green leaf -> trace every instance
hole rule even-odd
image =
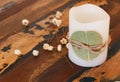
[[[88,45],[98,45],[102,44],[102,36],[100,34],[95,31],[76,31],[78,32],[74,32],[71,37],[71,39],[78,41],[79,41]]]
[[[94,31],[76,31],[78,32],[74,32],[71,37],[72,40],[78,41],[87,45],[90,46],[102,45],[102,36],[98,33]],[[79,48],[75,46],[73,46],[73,49],[75,53],[76,53],[78,57],[82,58],[84,60],[88,60],[86,61],[91,60],[92,60],[98,56],[98,54],[96,54],[87,49]]]
[[[79,57],[83,59],[84,60],[90,61],[91,60],[97,57],[98,55],[93,53],[88,50],[84,49],[80,49],[76,47],[73,47],[73,49],[77,55]]]

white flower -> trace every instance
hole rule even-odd
[[[57,16],[55,17],[59,19],[62,15],[63,14],[59,11],[57,11],[55,16]]]
[[[59,27],[61,25],[62,21],[63,20],[57,20],[56,26]]]
[[[45,43],[43,46],[44,51],[45,50],[52,51],[54,47],[49,45],[50,44]]]
[[[56,24],[57,19],[55,18],[53,18],[51,22],[54,24]]]
[[[61,25],[62,21],[63,20],[59,20],[55,18],[53,18],[52,21],[52,23],[58,27]]]
[[[15,55],[21,55],[22,53],[19,49],[15,49],[14,52]]]
[[[44,51],[45,50],[48,50],[49,46],[49,44],[45,43],[43,46]]]
[[[29,24],[29,20],[25,19],[23,19],[21,23],[23,24],[21,25],[27,26]]]
[[[57,47],[57,50],[60,52],[62,49],[62,47],[60,43]]]
[[[63,38],[60,40],[61,45],[62,44],[67,44],[67,39]]]
[[[52,51],[54,47],[53,46],[49,46],[48,49],[50,51]]]
[[[32,56],[38,56],[39,55],[39,51],[37,50],[33,50],[32,54],[34,55]]]

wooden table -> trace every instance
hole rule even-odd
[[[98,82],[102,79],[101,74],[100,72],[105,73],[106,73],[104,77],[104,78],[113,79],[120,75],[120,67],[118,62],[120,61],[119,55],[120,55],[119,49],[120,47],[120,22],[119,24],[120,18],[120,7],[119,9],[120,1],[118,0],[108,0],[106,3],[106,0],[84,0],[86,1],[80,0],[28,0],[7,0],[3,1],[0,1],[0,47],[1,51],[7,45],[11,44],[10,51],[9,49],[6,53],[4,52],[0,51],[1,54],[7,54],[11,56],[14,60],[15,61],[5,61],[10,63],[6,68],[1,74],[0,78],[0,82],[65,82],[69,81],[70,82],[74,79],[77,78],[76,82],[81,78],[86,77],[86,71],[92,75],[89,76],[97,78]],[[86,68],[78,66],[69,61],[70,65],[66,59],[67,55],[67,49],[64,45],[63,47],[62,52],[59,53],[55,50],[51,51],[53,52],[48,52],[42,49],[42,45],[47,42],[48,43],[54,46],[56,46],[59,44],[59,40],[63,37],[65,37],[68,31],[68,12],[71,7],[83,4],[85,3],[92,3],[100,6],[104,9],[110,14],[111,18],[110,31],[110,35],[112,39],[109,50],[108,56],[108,60],[102,65],[98,67],[92,68]],[[61,18],[63,22],[61,26],[57,28],[53,24],[49,24],[50,18],[54,16],[57,10],[61,11],[63,13],[63,17]],[[25,18],[29,19],[30,23],[29,28],[30,28],[29,32],[23,32],[25,31],[25,27],[21,24],[21,20]],[[23,55],[19,57],[15,56],[11,53],[15,48],[19,48],[23,51]],[[32,49],[36,49],[40,51],[40,53],[38,57],[34,57],[32,54]],[[111,70],[114,73],[110,74]],[[112,67],[110,69],[106,68],[108,67]],[[95,75],[96,72],[99,75]]]

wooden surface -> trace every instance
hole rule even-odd
[[[5,59],[8,65],[1,71],[0,82],[10,82],[8,81],[15,82],[67,82],[69,78],[82,71],[88,68],[86,68],[81,67],[77,66],[72,63],[72,67],[70,66],[66,60],[64,55],[68,56],[67,55],[67,50],[65,46],[63,46],[62,52],[58,53],[55,49],[51,52],[47,52],[42,49],[43,42],[47,42],[52,45],[56,47],[59,42],[61,38],[66,36],[68,29],[68,13],[69,9],[73,6],[80,5],[86,3],[91,3],[99,5],[103,5],[101,7],[103,8],[110,14],[111,18],[110,33],[112,40],[110,46],[112,50],[115,43],[116,44],[120,39],[120,23],[119,25],[120,17],[120,10],[118,6],[120,5],[120,1],[118,0],[112,1],[108,1],[108,3],[104,0],[102,2],[98,0],[97,2],[92,0],[81,1],[77,0],[49,0],[29,0],[29,2],[26,0],[12,0],[10,1],[15,2],[16,7],[12,6],[6,10],[0,12],[0,41],[0,47],[1,51],[6,45],[7,47],[10,43],[11,45],[11,49],[6,52],[4,52],[0,51],[0,57],[6,56],[4,57],[8,59]],[[54,16],[57,9],[63,12],[63,14],[62,18],[63,22],[61,26],[57,28],[57,27],[51,24],[46,24],[44,23],[50,21],[50,19],[49,18]],[[119,52],[116,55],[114,52],[112,59],[109,59],[106,63],[99,67],[99,70],[95,68],[94,69],[98,72],[104,69],[107,70],[107,71],[109,75],[110,70],[105,69],[106,65],[109,65],[110,62],[113,61],[113,66],[117,67],[117,64],[114,65],[114,62],[119,62]],[[24,17],[30,20],[30,31],[34,33],[33,34],[29,33],[25,33],[23,32],[25,27],[21,25],[21,21]],[[24,53],[20,57],[13,54],[14,49],[15,49],[18,48]],[[32,49],[36,49],[40,51],[40,53],[38,57],[33,57],[32,54]],[[9,1],[11,0],[6,0],[6,2],[1,2],[0,7],[3,8],[4,4],[11,2]],[[114,74],[118,71],[119,71],[119,67]],[[118,61],[114,61],[117,57]],[[1,64],[1,69],[2,67],[2,63],[4,62],[0,62]],[[116,74],[117,77],[120,74]],[[92,73],[96,73],[95,71]],[[89,70],[92,71],[94,70]]]

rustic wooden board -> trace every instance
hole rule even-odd
[[[2,50],[1,53],[1,61],[2,61],[0,66],[1,72],[2,72],[13,63],[17,60],[18,56],[14,55],[14,53],[13,53],[15,49],[19,49],[23,52],[22,54],[24,55],[34,48],[38,43],[40,43],[45,40],[44,36],[49,35],[52,30],[56,31],[55,30],[57,31],[59,28],[54,29],[54,28],[54,26],[50,26],[50,28],[49,27],[48,29],[46,24],[45,26],[45,21],[49,21],[49,18],[51,17],[48,17],[42,21],[38,22],[37,23],[32,25],[31,27],[30,25],[31,30],[30,28],[30,32],[33,32],[33,34],[20,32],[13,35],[7,38],[6,41],[2,42],[1,41],[0,49]],[[66,9],[66,11],[64,11],[63,24],[61,25],[65,26],[63,25],[68,25],[68,9],[70,8]],[[40,7],[36,5],[40,3],[41,2],[36,2],[35,7],[33,6],[32,5],[32,9],[37,8],[37,9]],[[66,1],[66,2],[62,4],[62,3],[58,6],[54,7],[57,8],[58,8],[65,4],[65,3],[69,1]],[[9,50],[3,51],[6,46],[9,46],[10,48]],[[38,25],[39,27],[39,31],[38,29],[36,31],[36,28],[38,28]],[[4,67],[4,64],[6,64],[8,65]],[[49,3],[47,6],[49,6],[50,2]],[[72,2],[69,5],[74,3]],[[54,9],[55,10],[53,6],[52,9]],[[55,2],[54,2],[54,3],[58,4]],[[50,7],[49,10],[51,10]],[[53,27],[53,29],[51,29],[52,27]],[[41,26],[42,24],[42,27],[40,27]],[[53,36],[55,33],[54,31],[54,33]],[[46,2],[45,4],[47,4]],[[11,30],[10,32],[12,32]],[[31,39],[33,40],[30,40]],[[29,45],[30,44],[32,45]]]
[[[1,0],[0,3],[0,13],[4,12],[10,9],[16,5],[21,3],[25,0]]]
[[[5,34],[2,32],[0,32],[1,34],[1,42],[0,46],[1,50],[5,45],[10,45],[8,44],[12,43],[12,46],[8,53],[7,51],[6,53],[1,52],[1,54],[10,54],[14,56],[15,60],[17,60],[18,57],[17,57],[11,53],[16,48],[20,48],[25,56],[21,57],[14,65],[10,66],[9,70],[5,71],[0,77],[0,82],[8,82],[9,80],[15,82],[56,82],[56,79],[54,78],[57,78],[57,82],[66,82],[69,78],[80,70],[84,69],[86,68],[79,67],[71,63],[73,67],[72,69],[71,67],[66,60],[65,60],[63,55],[67,54],[67,50],[64,45],[62,52],[60,54],[55,50],[52,52],[48,52],[44,51],[41,47],[42,44],[38,44],[45,40],[46,39],[42,37],[48,35],[50,31],[54,29],[57,36],[53,36],[56,38],[54,38],[50,41],[48,41],[49,37],[47,40],[49,44],[56,46],[61,38],[66,36],[66,32],[68,31],[68,27],[63,27],[64,25],[68,25],[68,12],[70,7],[74,4],[74,5],[78,5],[90,2],[98,5],[102,4],[102,5],[106,3],[107,2],[101,3],[99,2],[101,1],[95,2],[91,0],[81,2],[81,0],[79,3],[79,0],[70,2],[69,0],[49,0],[48,3],[50,4],[45,3],[45,4],[38,5],[41,3],[44,3],[45,0],[39,0],[41,1],[36,1],[32,4],[28,6],[27,6],[20,11],[16,11],[19,13],[14,14],[0,22],[1,28],[6,26],[2,24],[6,24],[7,29],[2,29],[2,31],[5,31],[9,33]],[[119,10],[116,7],[115,5],[117,4],[117,0],[113,3],[114,2],[110,2],[108,3],[115,7],[113,7],[109,10],[109,9],[108,5],[104,6],[104,7],[111,16],[112,20],[117,22],[110,23],[112,24],[111,31],[112,40],[111,45],[112,46],[119,38],[120,33],[119,32],[119,22],[116,20],[119,20],[118,14]],[[58,28],[57,28],[53,25],[46,25],[45,22],[49,21],[49,18],[55,14],[54,10],[59,9],[61,9],[60,7],[64,7],[62,8],[63,9],[64,9],[63,14],[62,20],[64,21],[61,26]],[[20,23],[23,18],[27,18],[31,21],[29,22],[33,22],[33,26],[30,30],[34,32],[34,36],[33,34],[25,33],[21,32],[24,28]],[[37,49],[40,51],[40,55],[37,57],[33,57],[31,53],[32,52],[31,50],[33,49]],[[38,25],[40,27],[41,25],[43,29],[42,30],[38,29],[36,31],[34,24]],[[110,12],[114,12],[114,8],[117,9],[116,12],[117,13],[112,13]],[[17,22],[13,22],[17,20],[12,20],[16,18],[17,18],[18,21]],[[8,30],[12,27],[14,28],[8,32]],[[16,61],[10,61],[9,63],[11,62],[11,64]],[[67,8],[65,8],[63,8],[67,6],[63,6],[68,4]],[[32,8],[31,12],[27,10],[31,9]],[[60,27],[61,28],[63,28],[62,32],[61,30]],[[31,40],[30,42],[30,39],[34,39],[36,40]],[[43,17],[46,19],[42,20],[40,20],[44,18]],[[29,12],[25,13],[23,13],[27,11]],[[9,25],[12,23],[13,23],[13,25]],[[46,18],[45,17],[45,16],[49,16]],[[54,42],[54,41],[56,41],[55,45]],[[19,40],[23,40],[22,42]],[[25,37],[25,38],[22,37],[26,36]],[[17,26],[15,27],[12,26]],[[18,37],[20,38],[15,38]],[[29,0],[31,1],[33,0]],[[34,17],[33,15],[34,13]],[[19,77],[18,75],[19,73]]]
[[[29,0],[29,4],[28,5],[28,1],[26,0],[26,2],[24,2],[21,4],[15,5],[19,7],[13,7],[16,9],[12,9],[8,11],[10,12],[7,11],[0,15],[1,19],[1,21],[3,16],[4,18],[7,14],[10,15],[10,16],[5,19],[2,21],[0,23],[0,28],[2,31],[0,33],[0,40],[1,40],[8,37],[13,34],[17,33],[18,32],[24,28],[21,23],[21,20],[25,18],[30,20],[30,23],[34,22],[36,20],[45,16],[49,14],[53,11],[54,11],[61,6],[66,4],[69,0],[58,0],[60,1],[52,0],[47,1],[49,0],[44,1],[46,0]],[[13,11],[14,13],[12,15],[11,14]],[[54,4],[55,3],[57,4]]]
[[[120,66],[118,66],[120,61],[120,57],[119,59],[120,55],[120,51],[118,51],[115,55],[115,56],[110,59],[102,65],[99,67],[95,67],[90,70],[89,70],[85,72],[78,78],[72,81],[73,82],[78,82],[84,78],[87,77],[91,77],[96,79],[95,82],[109,82],[120,81],[120,77],[119,78],[120,74]],[[119,80],[117,80],[118,78]]]
[[[55,33],[51,35],[53,35],[56,33],[59,28],[54,29],[47,28],[47,24],[46,26],[44,21],[45,21],[44,19],[43,22],[42,20],[39,24],[39,22],[36,24],[32,24],[32,27],[30,24],[30,28],[29,31],[32,32],[33,32],[33,34],[29,33],[19,32],[7,38],[6,41],[2,42],[1,43],[0,48],[1,50],[0,54],[1,52],[1,60],[0,64],[1,62],[0,66],[1,72],[2,72],[17,60],[19,56],[14,55],[14,51],[15,49],[19,49],[21,50],[23,55],[24,55],[31,51],[37,44],[41,43],[47,39],[45,38],[43,37],[48,36],[53,29],[54,32]],[[3,51],[3,50],[6,46],[10,45],[10,49],[6,51]],[[38,6],[37,8],[37,3],[38,4],[41,2],[36,2],[35,7],[32,6],[33,9],[36,8],[38,9],[40,7]],[[59,6],[53,7],[53,9],[61,7],[61,6],[66,3],[66,2],[64,3],[62,4],[62,2]],[[46,22],[48,20],[49,22],[49,18],[47,18],[46,17]],[[51,28],[55,28],[55,26],[51,26]],[[4,66],[6,63],[7,65],[4,68]],[[45,2],[44,6],[46,4]],[[51,3],[53,3],[52,1]],[[52,6],[54,6],[53,4]],[[42,24],[42,28],[41,26]],[[46,38],[48,39],[50,38]]]

